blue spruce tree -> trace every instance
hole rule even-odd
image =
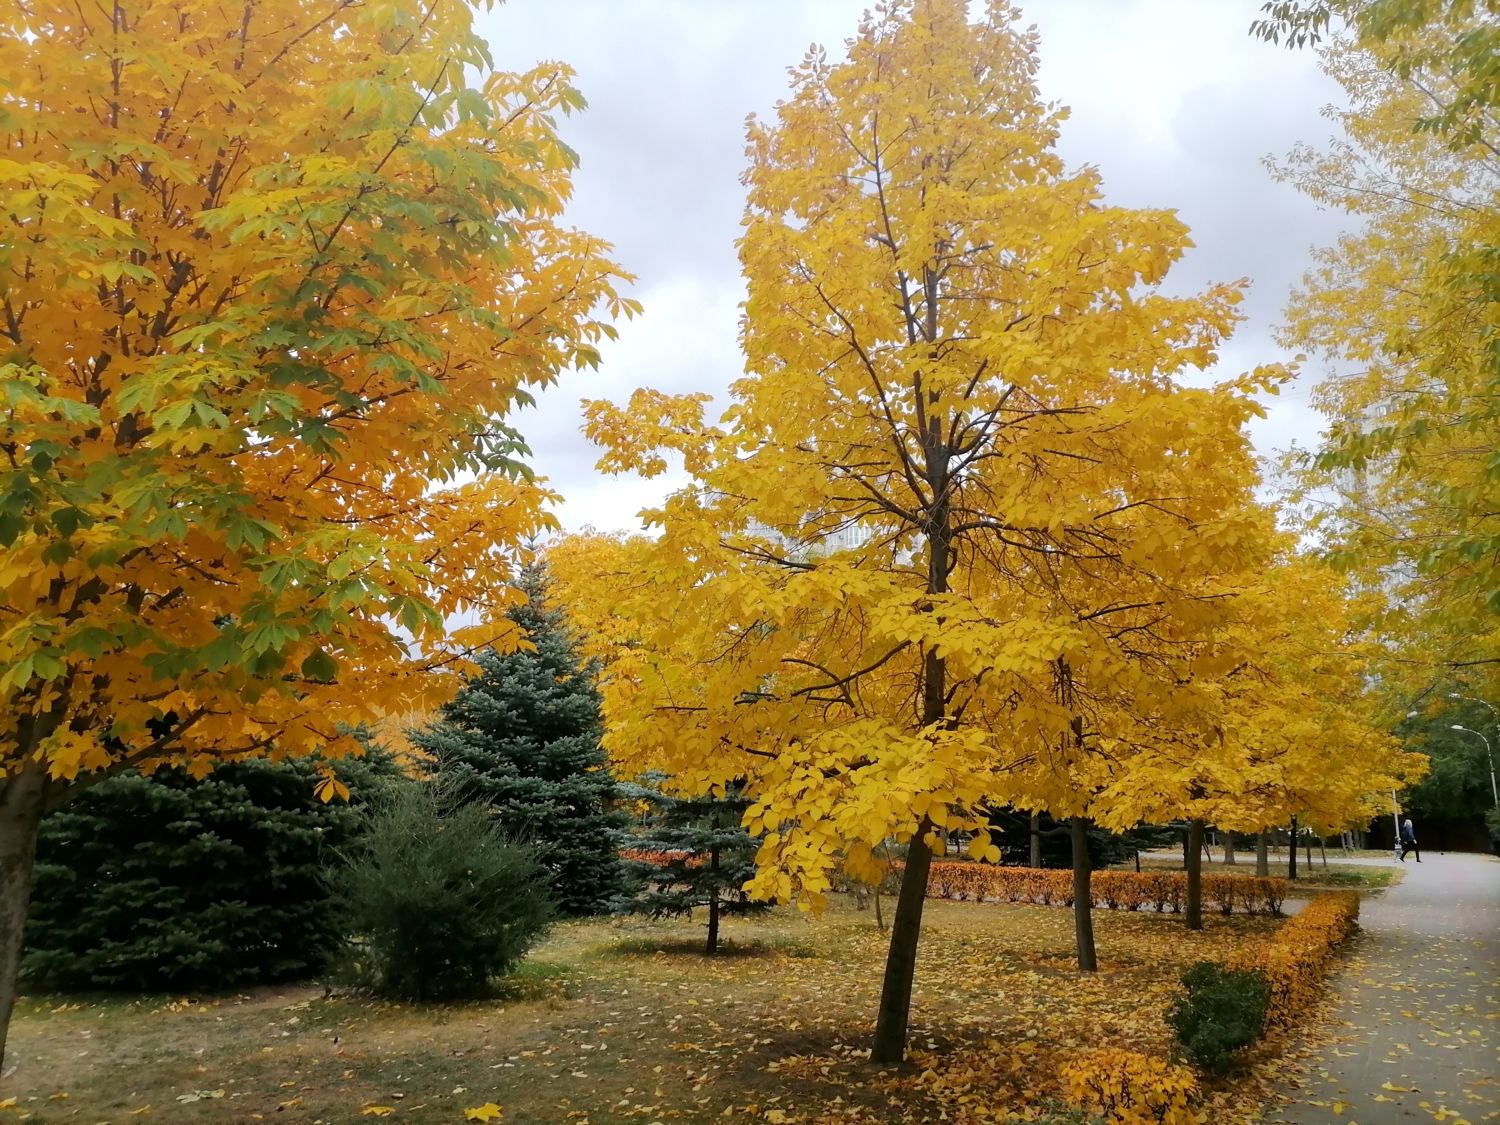
[[[707,909],[706,954],[718,953],[720,918],[763,912],[770,904],[751,900],[741,888],[755,873],[754,857],[760,842],[742,827],[743,815],[751,802],[736,785],[723,794],[684,799],[665,794],[659,787],[660,778],[647,776],[648,786],[624,786],[625,795],[648,805],[642,833],[631,839],[631,873],[644,892],[619,900],[620,911],[662,917],[689,915],[696,908]]]
[[[480,670],[442,711],[438,722],[411,734],[412,743],[434,756],[439,780],[458,800],[487,805],[508,837],[531,844],[550,876],[550,892],[559,915],[580,916],[602,911],[621,891],[623,874],[616,837],[628,816],[611,808],[617,791],[601,746],[600,697],[594,682],[598,669],[579,658],[576,642],[560,610],[548,604],[546,577],[539,569],[528,569],[521,584],[529,599],[509,614],[526,632],[536,651],[484,652],[477,659]]]

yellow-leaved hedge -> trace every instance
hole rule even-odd
[[[939,862],[931,864],[927,898],[987,899],[1068,905],[1073,903],[1072,870],[1010,867],[968,862]],[[1159,912],[1180,912],[1186,900],[1186,873],[1158,872],[1097,871],[1092,874],[1091,885],[1095,905],[1114,909],[1137,910],[1152,906]],[[1201,878],[1203,906],[1227,914],[1233,912],[1279,914],[1287,893],[1286,879],[1206,875]]]
[[[1192,1125],[1198,1119],[1189,1106],[1199,1089],[1191,1069],[1122,1049],[1110,1048],[1086,1053],[1062,1065],[1060,1074],[1069,1099],[1074,1105],[1099,1117],[1108,1125]]]
[[[1338,948],[1356,930],[1359,911],[1359,895],[1351,890],[1320,895],[1283,925],[1271,939],[1262,945],[1235,955],[1226,966],[1231,969],[1254,969],[1265,973],[1271,986],[1271,998],[1267,1018],[1268,1027],[1286,1027],[1317,998],[1323,978]]]

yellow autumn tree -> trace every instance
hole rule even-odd
[[[1079,967],[1095,968],[1087,832],[1093,823],[1116,832],[1144,823],[1188,822],[1186,925],[1201,929],[1201,843],[1206,826],[1253,833],[1298,817],[1326,834],[1370,819],[1372,796],[1389,791],[1420,767],[1378,724],[1379,702],[1369,688],[1370,658],[1378,650],[1356,632],[1346,579],[1319,561],[1291,556],[1284,545],[1279,562],[1242,586],[1213,629],[1171,638],[1176,677],[1113,682],[1102,691],[1057,675],[1058,691],[1072,694],[1072,711],[1085,718],[1074,737],[1041,746],[1013,772],[1015,807],[1047,811],[1068,823],[1073,846],[1075,932]],[[1288,538],[1272,533],[1273,511],[1262,515],[1267,542]]]
[[[638,392],[627,405],[591,404],[588,433],[606,449],[602,469],[656,474],[678,455],[692,480],[647,516],[660,538],[580,538],[550,552],[552,571],[606,660],[607,744],[620,770],[664,769],[685,792],[703,792],[743,778],[755,800],[747,826],[766,833],[753,893],[817,907],[836,863],[874,876],[873,848],[894,837],[908,846],[872,1057],[901,1059],[933,832],[947,827],[974,831],[974,854],[995,856],[984,834],[985,808],[1008,800],[1017,768],[1045,746],[1097,737],[1088,708],[1122,690],[1172,699],[1185,640],[1213,627],[1245,569],[1266,554],[1266,530],[1249,497],[1256,473],[1242,425],[1256,409],[1251,394],[1283,377],[1271,370],[1213,389],[1186,388],[1176,376],[1208,364],[1233,321],[1238,288],[1219,286],[1198,297],[1170,298],[1158,286],[1189,240],[1174,214],[1108,206],[1095,170],[1066,170],[1054,147],[1062,115],[1036,92],[1036,42],[1008,3],[994,0],[970,23],[965,0],[892,0],[864,19],[843,63],[810,52],[772,122],[751,122],[742,261],[749,292],[741,331],[747,370],[720,425],[704,419],[704,397]]]
[[[1368,822],[1383,795],[1421,775],[1421,756],[1404,753],[1381,720],[1381,700],[1371,686],[1373,661],[1380,653],[1356,625],[1359,615],[1349,580],[1318,559],[1285,554],[1236,599],[1234,612],[1214,642],[1222,670],[1193,684],[1196,707],[1173,725],[1143,706],[1121,711],[1091,768],[1093,814],[1103,826],[1119,830],[1140,822],[1189,821],[1187,925],[1201,928],[1200,856],[1203,829],[1208,825],[1239,832],[1256,832],[1298,820],[1325,835]]]
[[[118,769],[181,761],[197,774],[240,756],[355,753],[348,728],[381,712],[433,706],[470,645],[508,642],[502,617],[520,542],[551,525],[544,491],[523,469],[509,411],[572,364],[592,364],[609,315],[629,311],[602,243],[559,224],[575,157],[555,134],[554,115],[583,105],[565,67],[550,63],[524,75],[495,71],[463,1],[198,4],[149,0],[83,7],[44,0],[8,6],[0,21],[0,335],[0,450],[0,765],[0,1025],[9,1015],[38,821],[45,808]],[[459,636],[443,624],[459,613],[484,623]]]
[[[1494,86],[1470,67],[1493,64],[1494,17],[1473,7],[1416,0],[1349,6],[1354,29],[1332,39],[1323,50],[1323,68],[1344,87],[1349,107],[1338,116],[1345,137],[1324,150],[1301,147],[1282,163],[1279,173],[1323,205],[1344,208],[1363,225],[1324,251],[1289,306],[1284,341],[1315,356],[1326,368],[1312,398],[1329,425],[1321,446],[1298,461],[1307,514],[1340,566],[1356,576],[1371,605],[1369,624],[1388,651],[1378,670],[1390,695],[1411,697],[1458,669],[1494,690],[1500,662],[1500,483],[1493,454],[1500,433],[1500,371],[1493,345],[1500,307],[1494,266],[1500,241],[1500,199],[1493,168],[1500,131],[1480,95]],[[1406,15],[1372,25],[1375,10]]]

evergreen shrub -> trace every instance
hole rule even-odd
[[[1188,969],[1181,978],[1187,992],[1176,1000],[1168,1019],[1186,1058],[1206,1072],[1224,1074],[1232,1064],[1234,1051],[1252,1044],[1264,1031],[1271,988],[1264,973],[1256,970],[1230,970],[1212,962],[1201,962]]]
[[[321,869],[333,851],[347,844],[359,830],[361,804],[399,773],[389,757],[372,748],[366,758],[333,762],[336,775],[351,790],[351,801],[320,802],[314,795],[317,759],[275,762],[263,759],[220,765],[203,779],[191,779],[183,769],[161,769],[148,776],[128,772],[99,783],[44,819],[40,831],[22,974],[41,987],[177,991],[217,990],[312,976],[322,971],[342,941]]]
[[[343,970],[351,983],[383,997],[426,1002],[491,996],[496,979],[513,967],[546,930],[553,915],[545,871],[529,847],[510,841],[492,815],[480,806],[463,803],[446,809],[442,793],[432,784],[412,783],[399,786],[381,800],[358,843],[329,875],[350,941]]]

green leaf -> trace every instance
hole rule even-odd
[[[54,526],[63,537],[70,537],[87,519],[83,512],[71,508],[56,510],[52,515],[52,522]]]
[[[304,659],[301,666],[301,670],[304,677],[310,680],[327,683],[336,680],[339,669],[338,663],[320,648],[315,650]]]
[[[118,644],[118,638],[109,630],[98,627],[85,627],[67,638],[63,645],[66,652],[82,652],[96,659]]]

